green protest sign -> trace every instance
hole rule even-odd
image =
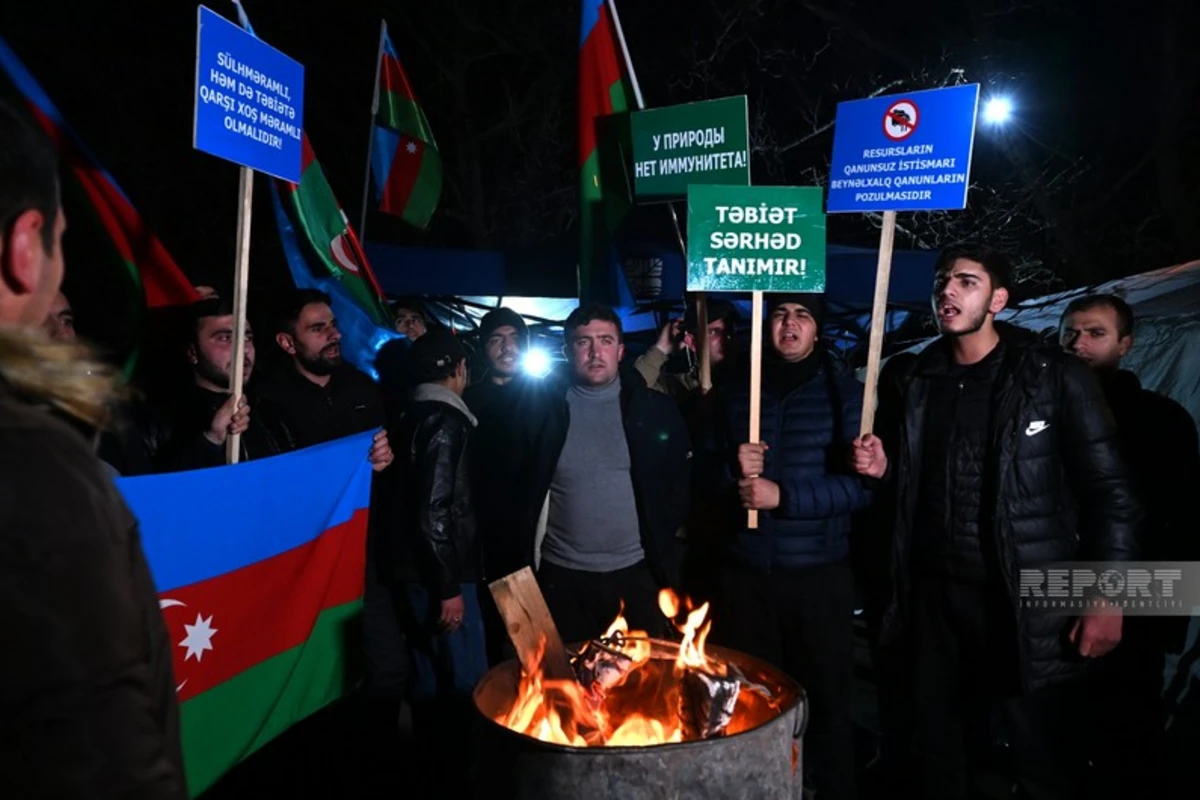
[[[710,291],[823,292],[825,288],[825,220],[822,189],[818,187],[744,187],[693,185],[688,189],[688,291]]]
[[[746,96],[739,96],[634,112],[631,116],[631,132],[634,156],[635,192],[639,200],[661,201],[684,198],[691,183],[747,186],[750,182],[748,147],[748,109]]]

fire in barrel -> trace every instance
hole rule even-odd
[[[621,614],[600,637],[567,650],[571,670],[562,677],[547,677],[547,637],[544,633],[524,669],[515,661],[497,666],[485,676],[475,691],[475,703],[484,720],[481,747],[494,781],[491,795],[527,798],[618,796],[623,798],[686,797],[801,797],[800,750],[806,712],[802,689],[771,665],[741,653],[705,644],[711,626],[708,603],[695,607],[665,589],[659,596],[659,606],[680,634],[678,642],[651,638],[643,631],[631,631]]]

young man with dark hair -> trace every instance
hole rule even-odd
[[[428,332],[413,344],[409,357],[416,385],[411,404],[404,414],[396,439],[403,451],[391,484],[396,488],[396,515],[371,533],[378,541],[372,546],[383,581],[405,600],[398,617],[413,667],[410,695],[419,740],[438,744],[433,756],[444,761],[440,774],[446,780],[456,779],[464,762],[462,732],[470,727],[471,691],[487,669],[486,648],[477,585],[482,575],[469,478],[472,433],[477,421],[461,398],[467,383],[466,351],[455,335],[440,329]],[[396,642],[372,642],[381,629],[369,627],[367,645],[396,646]]]
[[[225,443],[228,435],[240,434],[240,461],[269,457],[297,449],[291,432],[268,404],[252,404],[245,393],[238,400],[231,396],[235,318],[231,300],[215,298],[201,300],[193,305],[186,356],[192,368],[192,385],[177,402],[170,438],[157,455],[161,471],[178,471],[222,466],[227,462]],[[244,356],[244,383],[249,384],[254,374],[256,351],[252,328],[247,324]]]
[[[721,588],[712,640],[764,659],[780,667],[806,688],[812,721],[805,739],[805,774],[818,796],[839,800],[855,797],[854,740],[852,719],[854,583],[850,559],[851,518],[871,502],[864,480],[846,466],[846,455],[858,432],[862,410],[862,386],[851,374],[836,374],[818,349],[824,306],[822,294],[768,294],[760,408],[762,441],[746,443],[751,411],[748,363],[718,391],[713,427],[701,470],[712,473],[708,494],[722,498],[727,533],[719,554]],[[747,509],[759,511],[758,529],[746,528]]]
[[[1163,395],[1144,389],[1135,373],[1119,367],[1134,345],[1134,312],[1126,301],[1114,295],[1097,294],[1074,299],[1065,308],[1060,325],[1060,340],[1065,350],[1083,359],[1095,372],[1115,418],[1119,443],[1146,515],[1141,541],[1143,561],[1200,561],[1200,538],[1194,520],[1192,495],[1200,482],[1200,444],[1194,419],[1180,404]],[[1097,726],[1095,761],[1100,778],[1098,796],[1122,797],[1163,795],[1165,711],[1162,698],[1166,654],[1181,651],[1186,636],[1188,617],[1138,617],[1127,620],[1121,646],[1099,664],[1093,675],[1096,691],[1110,709]]]
[[[995,321],[1009,300],[1010,270],[1005,256],[986,246],[966,246],[947,249],[939,258],[931,304],[941,335],[900,376],[902,391],[880,395],[901,408],[880,408],[877,420],[894,422],[855,443],[854,464],[861,474],[883,481],[895,498],[894,598],[883,619],[885,642],[904,632],[912,658],[914,749],[919,797],[959,799],[968,795],[972,774],[990,742],[989,718],[1000,711],[1017,781],[1031,797],[1074,797],[1080,789],[1087,727],[1081,681],[1088,661],[1108,654],[1122,639],[1121,611],[1097,603],[1076,619],[1022,605],[1020,570],[1073,561],[1119,562],[1135,559],[1141,514],[1120,454],[1112,418],[1095,378],[1080,360],[1039,344],[1034,334]]]
[[[297,289],[286,296],[280,306],[281,312],[276,327],[275,342],[292,362],[266,378],[259,391],[291,432],[298,447],[307,447],[378,428],[369,457],[376,471],[384,469],[393,459],[384,428],[386,421],[379,388],[371,378],[343,361],[340,348],[341,334],[331,308],[329,296],[317,290]]]
[[[666,624],[656,602],[659,588],[679,585],[679,554],[674,536],[687,511],[690,449],[687,432],[673,401],[648,389],[637,373],[620,371],[624,350],[621,321],[609,307],[587,304],[571,313],[563,328],[569,375],[524,395],[513,420],[521,427],[514,440],[514,468],[524,477],[519,491],[512,495],[513,539],[486,543],[510,569],[534,565],[546,600],[564,640],[578,642],[601,635],[623,607],[631,628],[661,634]]]
[[[426,333],[428,329],[428,324],[420,300],[416,298],[399,298],[391,306],[395,321],[395,330],[414,342]]]
[[[0,797],[98,797],[187,798],[170,639],[163,622],[156,590],[140,542],[136,520],[83,437],[55,412],[93,428],[105,424],[116,401],[116,376],[80,344],[50,340],[42,329],[65,270],[61,242],[66,223],[59,199],[56,156],[51,142],[28,120],[0,102],[0,627],[8,645],[0,664]]]
[[[480,321],[478,335],[485,362],[485,371],[481,380],[472,383],[464,395],[465,400],[474,413],[478,415],[482,426],[487,425],[491,406],[496,405],[501,416],[505,416],[503,408],[505,398],[511,397],[521,374],[521,357],[528,347],[529,339],[528,327],[520,315],[511,309],[502,307],[489,311]]]

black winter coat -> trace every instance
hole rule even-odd
[[[382,531],[378,560],[390,580],[420,582],[438,599],[449,599],[461,593],[461,585],[480,579],[478,543],[470,489],[470,457],[473,422],[459,409],[439,400],[419,399],[412,403],[400,421],[395,443],[396,461],[386,479],[395,488],[391,499],[395,513]]]
[[[187,798],[172,661],[173,643],[166,630],[135,518],[80,432],[19,397],[0,379],[0,599],[0,629],[5,639],[4,657],[0,659],[0,798],[147,798],[181,800]]]
[[[682,553],[676,535],[688,512],[691,450],[687,429],[673,399],[647,388],[644,379],[630,368],[621,371],[621,405],[642,543],[647,563],[662,586],[680,586]],[[565,396],[567,384],[563,376],[549,376],[541,386],[527,385],[515,402],[508,466],[521,479],[512,483],[509,504],[501,513],[510,523],[509,534],[503,539],[486,543],[492,579],[533,564],[538,523],[568,432],[570,410]]]
[[[1030,332],[1001,323],[996,325],[1007,347],[998,375],[986,458],[982,513],[1008,593],[1017,628],[1021,686],[1028,691],[1079,677],[1085,663],[1066,637],[1072,618],[1021,608],[1018,571],[1070,560],[1121,561],[1136,559],[1142,514],[1119,451],[1113,419],[1095,376],[1083,362],[1054,348],[1041,346]],[[880,408],[875,429],[886,447],[890,466],[886,478],[897,499],[893,562],[895,597],[884,618],[884,640],[894,640],[903,630],[910,590],[909,555],[917,509],[917,486],[925,429],[929,371],[950,363],[948,351],[938,339],[924,350],[904,376],[901,405]]]
[[[226,446],[212,443],[205,435],[217,410],[228,400],[229,395],[203,389],[197,386],[182,398],[167,441],[159,448],[156,460],[157,472],[185,471],[223,466],[227,463]],[[240,462],[264,458],[296,450],[297,446],[291,431],[269,404],[248,394],[250,409],[250,422],[246,431],[240,438]]]

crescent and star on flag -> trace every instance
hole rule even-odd
[[[193,624],[184,624],[185,638],[176,645],[187,650],[184,658],[185,662],[193,658],[199,662],[203,660],[204,651],[214,650],[212,643],[212,637],[220,630],[212,627],[213,616],[204,617],[198,613]],[[186,603],[172,598],[162,598],[160,602],[160,611],[173,607],[186,607]],[[188,683],[186,679],[176,687],[177,693]]]

